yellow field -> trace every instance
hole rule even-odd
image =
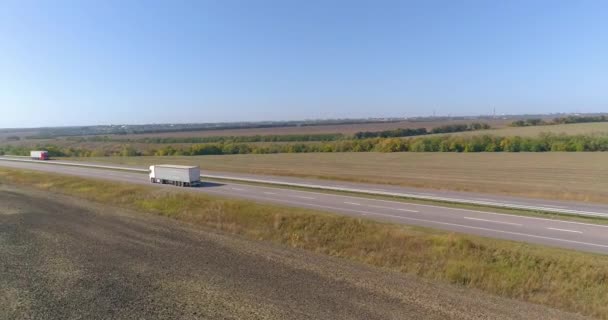
[[[388,184],[436,189],[477,192],[554,199],[586,201],[608,203],[608,153],[572,153],[548,152],[546,153],[326,153],[212,156],[180,157],[85,158],[81,160],[90,161],[146,165],[163,163],[190,164],[198,165],[207,170],[278,175]]]

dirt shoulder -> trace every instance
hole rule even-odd
[[[432,282],[339,259],[208,230],[164,218],[96,204],[72,198],[0,185],[0,311],[0,319],[144,318],[149,319],[486,319],[577,319],[574,315],[539,306],[496,297],[473,290]]]

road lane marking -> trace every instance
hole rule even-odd
[[[236,188],[232,187],[231,189],[237,191],[244,191],[244,189]]]
[[[377,208],[384,209],[394,210],[398,211],[411,212],[418,213],[419,211],[408,209],[396,208],[383,206],[371,205],[365,205],[365,207]],[[356,206],[361,206],[361,204],[360,203],[350,202],[345,202],[343,203],[348,204]]]
[[[558,208],[563,208],[561,209],[566,208],[568,207],[553,205],[548,205],[544,204],[543,206],[547,207]]]
[[[464,219],[480,221],[495,223],[509,225],[522,226],[522,224],[516,223],[507,222],[492,220],[483,219],[479,218],[469,217],[463,217]]]
[[[302,196],[292,195],[288,195],[291,197],[293,197],[303,199],[313,200],[316,198],[312,197]]]
[[[565,229],[555,228],[547,227],[547,229],[552,230],[566,232],[575,233],[579,233],[583,234],[582,233],[581,231]]]
[[[470,229],[486,231],[532,238],[568,243],[595,247],[608,248],[608,245],[587,242],[572,240],[536,235],[490,228],[480,227],[451,223],[436,221],[431,220],[386,214],[337,207],[314,204],[297,202],[295,201],[285,200],[270,198],[263,198],[267,200],[287,203],[308,206],[316,207],[341,211],[349,211],[359,213],[363,215],[372,215],[383,216],[405,220],[409,220],[441,225],[454,226]]]
[[[306,194],[311,194],[329,197],[341,198],[356,199],[358,200],[363,199],[371,201],[389,203],[403,205],[407,205],[423,207],[434,208],[451,211],[471,212],[475,213],[499,216],[503,216],[513,218],[518,218],[530,220],[544,221],[548,221],[556,223],[561,223],[587,226],[603,228],[608,228],[608,225],[590,223],[586,223],[573,221],[553,219],[536,217],[521,215],[509,214],[486,211],[449,207],[436,205],[413,203],[404,202],[391,200],[375,199],[362,196],[352,196],[335,194],[318,192],[292,190],[290,191]],[[259,185],[255,187],[266,189],[278,190],[282,188]]]
[[[275,195],[278,193],[270,192],[262,192],[265,194],[271,195]]]
[[[373,205],[366,205],[369,207],[375,208],[386,209],[400,211],[416,213],[420,212],[419,211],[410,209],[396,208],[383,206]]]

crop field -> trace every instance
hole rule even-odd
[[[478,135],[482,133],[500,136],[511,136],[534,137],[542,133],[562,134],[571,135],[579,135],[583,134],[588,135],[596,135],[594,134],[608,135],[608,122],[598,122],[596,123],[586,123],[566,124],[522,127],[507,127],[492,129],[481,132],[475,131],[452,133],[452,135],[458,135],[467,136]]]
[[[131,165],[146,165],[162,163],[187,164],[199,165],[206,170],[276,175],[398,185],[434,189],[475,192],[552,199],[608,203],[608,154],[599,152],[595,153],[565,153],[561,152],[539,153],[372,153],[327,153],[208,156],[175,157],[117,157],[83,158],[84,161],[106,162]]]

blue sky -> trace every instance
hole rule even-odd
[[[0,127],[12,127],[128,123],[245,121],[323,118],[405,116],[430,115],[435,110],[438,115],[489,114],[494,107],[500,113],[593,112],[608,111],[608,1],[602,1],[315,1],[230,1],[5,1],[0,1]]]

